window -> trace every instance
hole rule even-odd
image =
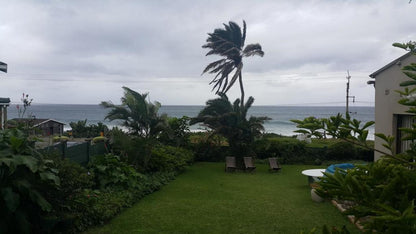
[[[400,128],[412,128],[412,125],[416,123],[415,116],[411,115],[397,115],[397,119],[396,148],[396,153],[399,153],[404,152],[409,149],[412,142],[413,141],[409,140],[403,141],[402,138],[403,137],[407,135],[401,131]]]

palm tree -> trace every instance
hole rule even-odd
[[[266,117],[251,117],[247,120],[247,112],[254,102],[254,98],[250,96],[245,104],[240,105],[240,100],[236,99],[232,105],[225,93],[219,93],[220,97],[215,99],[208,100],[204,109],[196,117],[191,120],[191,124],[202,123],[209,128],[213,130],[213,134],[217,134],[221,135],[227,139],[230,146],[231,151],[241,158],[246,155],[251,153],[251,145],[254,141],[255,137],[260,136],[264,130],[263,123],[270,118]]]
[[[124,91],[124,97],[121,98],[122,105],[115,105],[110,102],[102,102],[100,105],[106,108],[112,108],[105,118],[111,120],[122,120],[122,125],[129,129],[131,134],[140,136],[146,138],[155,138],[164,130],[167,124],[167,118],[166,114],[158,116],[158,111],[161,105],[158,101],[153,103],[146,101],[147,94],[140,94],[126,87],[123,87]]]
[[[258,55],[262,57],[264,54],[260,44],[250,44],[244,47],[246,35],[246,24],[243,20],[243,32],[238,24],[230,21],[228,25],[224,24],[225,29],[219,28],[215,29],[213,33],[208,33],[207,43],[201,47],[210,49],[206,56],[214,54],[225,57],[209,64],[204,70],[203,73],[209,73],[216,74],[214,78],[209,84],[215,84],[212,90],[216,89],[216,93],[226,93],[233,85],[236,81],[238,79],[240,85],[241,97],[241,108],[244,104],[244,90],[242,76],[243,61],[242,61],[243,57]],[[229,78],[230,74],[232,74],[231,80]]]

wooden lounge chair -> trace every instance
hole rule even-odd
[[[253,158],[251,157],[244,157],[244,163],[245,169],[246,171],[250,171],[251,172],[255,170],[257,168],[254,165]]]
[[[230,156],[226,157],[226,161],[225,170],[226,172],[235,171],[237,167],[236,166],[236,158],[234,157],[228,157]]]
[[[277,158],[268,158],[269,163],[270,167],[269,171],[277,171],[281,170],[281,168],[277,160]]]

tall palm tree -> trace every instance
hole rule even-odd
[[[243,28],[242,32],[238,24],[230,21],[228,25],[224,23],[224,28],[216,28],[213,33],[208,33],[207,43],[201,47],[210,49],[206,56],[213,54],[225,57],[223,58],[211,63],[204,69],[203,74],[206,73],[216,74],[214,78],[209,84],[214,84],[213,90],[216,89],[216,93],[226,93],[233,86],[238,78],[241,94],[241,101],[240,105],[244,106],[244,90],[242,77],[243,57],[245,57],[257,55],[262,57],[264,54],[260,44],[249,44],[244,47],[246,36],[246,24],[243,19]],[[231,80],[228,78],[232,74]]]
[[[116,105],[110,102],[102,102],[100,105],[106,108],[111,108],[111,109],[105,118],[111,120],[123,120],[122,125],[128,128],[131,134],[147,138],[156,137],[167,125],[167,115],[158,115],[158,111],[161,105],[159,102],[152,103],[146,101],[147,94],[140,94],[126,87],[123,87],[124,91],[124,97],[121,98],[122,105]]]

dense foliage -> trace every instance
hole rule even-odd
[[[156,139],[131,136],[117,129],[111,131],[113,151],[121,156],[111,154],[94,156],[87,168],[69,160],[63,159],[58,155],[53,155],[54,151],[40,153],[33,148],[34,142],[27,137],[26,132],[16,129],[0,130],[0,216],[0,230],[9,233],[72,233],[84,230],[92,225],[102,224],[117,214],[123,209],[132,205],[145,195],[157,190],[193,161],[193,153],[189,151],[178,147],[161,145]],[[141,149],[150,142],[155,147],[147,148],[148,154]],[[131,152],[139,152],[134,158],[127,155]],[[131,163],[135,157],[140,159],[137,164]],[[141,155],[151,155],[148,158]]]
[[[121,99],[121,105],[116,105],[110,102],[102,102],[101,106],[111,109],[110,110],[105,119],[114,120],[121,120],[123,126],[127,128],[132,135],[148,138],[157,138],[162,131],[167,127],[167,114],[158,115],[158,111],[161,105],[159,102],[152,103],[146,100],[148,94],[141,94],[124,86],[124,95]]]
[[[235,100],[233,104],[229,101],[227,96],[221,93],[219,98],[208,100],[205,107],[191,122],[191,124],[198,123],[202,123],[212,130],[212,135],[220,135],[227,139],[230,148],[230,152],[238,158],[242,159],[245,156],[254,156],[252,145],[255,139],[261,135],[262,131],[264,131],[263,123],[270,118],[264,117],[253,117],[247,118],[247,112],[254,102],[254,98],[250,97],[241,107],[240,103],[240,99]]]
[[[26,135],[21,131],[17,129],[9,129],[7,130],[0,130],[0,217],[0,231],[8,233],[26,233],[31,231],[38,232],[48,231],[44,229],[47,224],[47,215],[53,208],[50,202],[44,197],[48,190],[55,190],[59,186],[60,182],[52,161],[46,160],[31,147],[33,145],[28,140]]]
[[[100,136],[102,132],[105,136],[107,134],[109,130],[107,126],[100,122],[96,124],[93,124],[87,125],[87,119],[83,120],[80,120],[76,122],[70,122],[69,124],[72,130],[70,131],[70,135],[77,138],[91,137],[95,137]]]

